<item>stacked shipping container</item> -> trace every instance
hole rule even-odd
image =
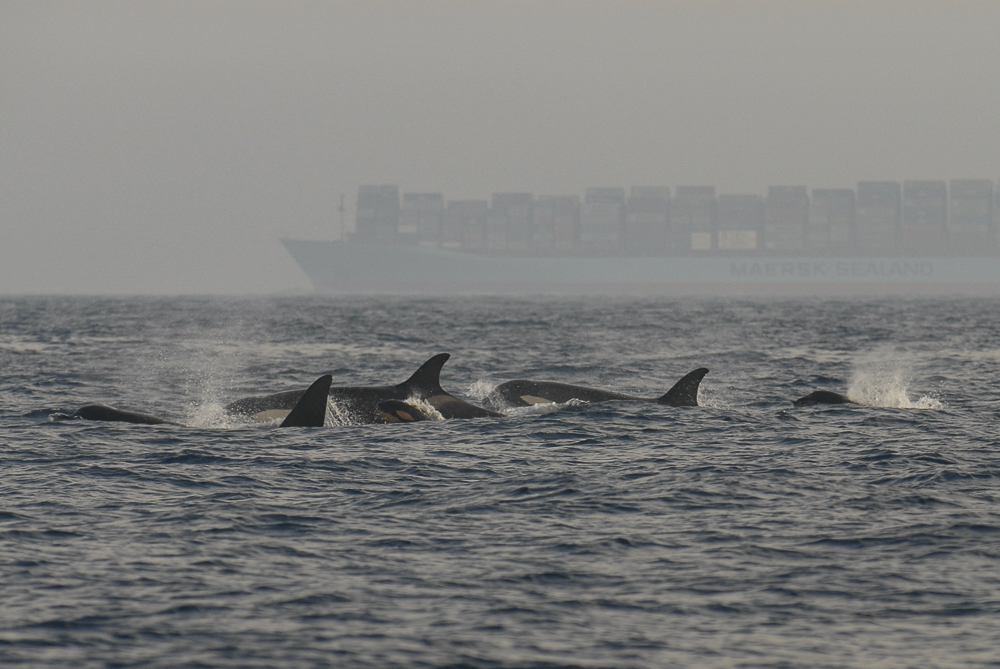
[[[763,237],[765,250],[780,253],[801,252],[803,248],[803,238],[809,211],[808,190],[806,186],[773,186],[768,189],[765,207]]]
[[[899,184],[895,182],[858,182],[856,209],[856,242],[858,249],[878,253],[890,253],[896,250],[900,219],[901,197]]]
[[[620,251],[624,216],[625,189],[620,187],[597,187],[586,189],[584,203],[580,213],[580,248],[586,252],[599,253],[612,253]]]
[[[408,245],[418,245],[428,247],[436,247],[441,246],[441,227],[444,208],[443,193],[405,193],[403,197],[402,205],[399,210],[398,231],[397,242]]]
[[[533,198],[532,193],[498,193],[493,195],[491,205],[487,215],[487,250],[494,252],[505,252],[524,253],[528,251],[533,224],[532,216]]]
[[[993,201],[994,192],[993,183],[987,180],[953,180],[950,184],[949,212],[947,226],[950,249],[954,252],[964,254],[973,254],[993,245],[991,231],[999,228],[992,220],[994,212]]]
[[[759,238],[764,219],[764,205],[760,196],[751,194],[736,194],[732,195],[719,195],[717,205],[717,250],[725,252],[753,252],[759,248]]]
[[[944,181],[905,181],[903,188],[902,225],[900,233],[901,248],[904,252],[921,254],[927,249],[940,249],[945,247],[947,215],[947,188]]]
[[[486,220],[488,208],[488,203],[484,200],[469,200],[465,201],[449,201],[444,213],[442,235],[442,247],[452,249],[466,249],[480,251],[485,248],[486,228]]]
[[[695,252],[701,254],[707,253],[715,249],[716,213],[716,199],[714,186],[678,186],[671,207],[672,234],[670,247],[673,251],[679,253]]]
[[[575,196],[539,196],[533,206],[533,233],[532,252],[540,255],[551,255],[573,250],[579,248],[579,198]]]
[[[668,252],[670,212],[670,192],[668,187],[632,187],[626,205],[624,240],[625,251],[630,255],[662,255]]]
[[[356,236],[359,240],[372,242],[385,243],[395,242],[398,231],[398,222],[400,210],[398,187],[394,185],[367,185],[359,188],[356,216]]]
[[[851,254],[855,252],[855,195],[852,189],[813,189],[811,198],[805,244],[806,250],[817,253],[824,252],[833,255]]]
[[[758,253],[781,255],[804,253],[808,255],[920,255],[948,253],[982,255],[1000,248],[1000,192],[990,180],[954,180],[949,183],[935,181],[877,182],[859,182],[857,192],[850,189],[813,189],[811,196],[805,186],[771,186],[765,199],[755,195],[719,195],[712,186],[678,186],[673,199],[665,186],[633,187],[626,201],[624,188],[588,188],[583,202],[575,195],[533,197],[532,193],[496,193],[490,203],[479,200],[445,202],[442,193],[405,193],[402,197],[394,184],[359,187],[355,240],[368,242],[462,249],[483,253],[519,255],[744,255]]]

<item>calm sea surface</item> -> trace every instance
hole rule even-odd
[[[1000,301],[967,299],[773,300],[697,299],[215,299],[6,298],[0,309],[0,665],[39,667],[971,667],[1000,666]],[[696,366],[709,367],[698,408],[673,408],[641,403],[577,404],[514,410],[501,419],[283,429],[229,422],[220,407],[242,395],[302,388],[327,371],[338,385],[396,384],[439,351],[453,354],[441,375],[444,389],[477,403],[504,379],[542,378],[656,397]],[[50,417],[95,402],[165,416],[192,427],[62,422]],[[819,388],[846,393],[864,404],[794,409],[790,400]]]

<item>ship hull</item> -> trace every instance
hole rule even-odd
[[[442,249],[346,242],[282,239],[283,244],[319,293],[347,294],[531,294],[564,293],[576,294],[737,293],[912,293],[917,294],[968,293],[1000,294],[1000,257],[642,257],[522,257],[478,255]]]

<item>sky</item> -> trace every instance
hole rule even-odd
[[[766,2],[660,1],[478,2],[112,1],[64,2],[1,0],[0,5],[0,294],[288,294],[312,289],[278,239],[335,239],[340,233],[340,196],[345,196],[350,228],[359,184],[396,182],[403,192],[438,191],[448,199],[484,199],[503,191],[581,195],[587,186],[715,185],[719,193],[766,193],[767,186],[854,187],[859,180],[1000,178],[1000,2]]]

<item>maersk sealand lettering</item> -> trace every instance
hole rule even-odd
[[[913,262],[903,262],[895,261],[889,262],[858,261],[849,263],[838,263],[838,275],[847,276],[869,278],[886,277],[890,278],[919,277],[927,278],[933,276],[933,262],[929,261]]]

